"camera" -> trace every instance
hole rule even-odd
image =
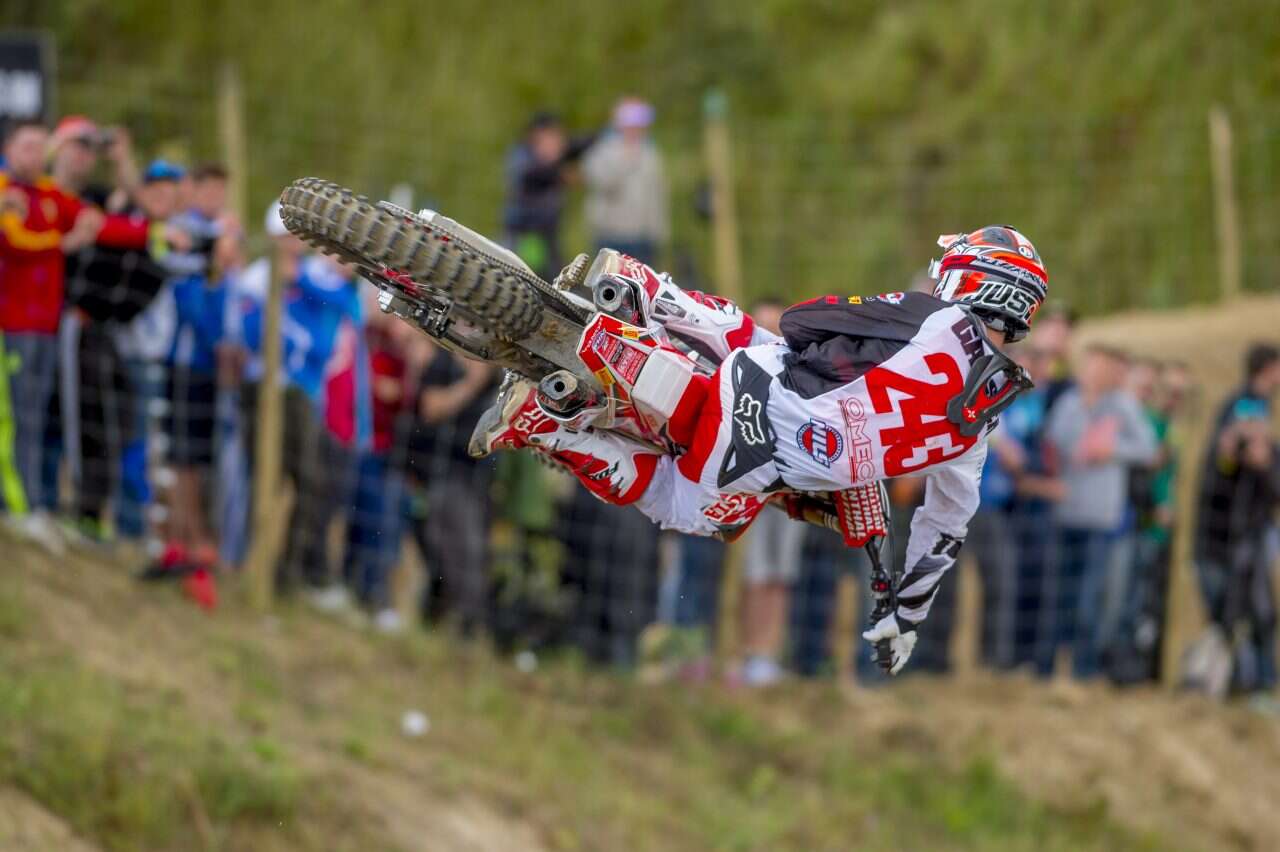
[[[113,129],[101,129],[91,140],[94,147],[101,152],[108,150],[115,142],[117,138],[117,132]]]

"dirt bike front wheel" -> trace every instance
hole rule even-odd
[[[316,178],[303,178],[292,183],[281,195],[281,215],[286,228],[321,251],[332,253],[355,265],[373,270],[391,270],[446,296],[488,330],[511,341],[531,336],[542,323],[541,303],[532,286],[507,263],[457,235],[435,227],[413,215],[376,204],[340,185]]]

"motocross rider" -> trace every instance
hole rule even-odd
[[[755,326],[750,317],[723,298],[682,290],[647,266],[626,257],[618,274],[643,295],[643,327],[634,327],[602,313],[583,334],[578,354],[606,386],[615,384],[662,427],[674,454],[602,428],[549,416],[533,382],[512,377],[473,434],[471,452],[480,457],[498,449],[530,447],[570,469],[598,497],[614,504],[633,505],[664,528],[704,535],[735,533],[746,527],[777,492],[837,492],[896,476],[926,474],[925,501],[913,516],[904,573],[897,586],[897,609],[863,634],[868,641],[890,640],[893,673],[907,662],[942,575],[953,565],[979,500],[979,480],[992,430],[1008,374],[983,369],[997,359],[1016,369],[1000,352],[1004,345],[1024,338],[1047,293],[1047,275],[1035,247],[1012,226],[989,226],[970,233],[939,237],[942,256],[930,266],[935,292],[823,297],[795,305],[783,314],[780,338]],[[721,365],[712,376],[697,373],[691,352]]]

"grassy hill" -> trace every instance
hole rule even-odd
[[[493,232],[498,224],[502,154],[533,107],[554,105],[577,127],[599,126],[616,96],[635,91],[659,104],[661,141],[669,157],[679,247],[703,260],[706,227],[693,210],[703,171],[698,134],[702,100],[709,87],[723,88],[731,100],[748,286],[793,295],[895,288],[924,265],[936,234],[994,221],[1011,221],[1031,234],[1047,259],[1056,293],[1089,312],[1203,300],[1215,292],[1216,272],[1206,114],[1218,102],[1233,116],[1248,286],[1274,290],[1280,251],[1280,114],[1280,18],[1265,0],[1230,0],[1218,4],[1086,1],[1069,4],[1004,0],[957,5],[937,0],[896,3],[796,0],[604,3],[587,0],[488,3],[204,0],[12,0],[0,14],[0,24],[49,27],[59,36],[63,107],[131,123],[146,143],[172,145],[197,156],[217,153],[213,86],[222,63],[234,62],[246,80],[254,210],[294,176],[318,173],[378,194],[403,179],[459,219]]]
[[[235,582],[224,584],[224,608],[205,616],[169,588],[143,587],[128,577],[129,561],[76,554],[55,562],[0,535],[0,849],[225,850],[754,849],[980,850],[1265,849],[1280,832],[1280,730],[1272,719],[1167,692],[1034,683],[1017,677],[905,678],[882,691],[836,689],[831,683],[792,683],[763,694],[675,684],[648,687],[628,677],[585,669],[571,657],[547,660],[530,676],[485,649],[423,632],[391,639],[368,635],[286,604],[265,618],[243,608]],[[1235,373],[1242,347],[1277,315],[1275,299],[1251,299],[1227,309],[1118,317],[1087,326],[1085,337],[1120,342],[1146,354],[1190,359],[1203,390],[1190,430],[1199,434]],[[1185,564],[1174,576],[1174,647],[1194,636],[1197,604]],[[406,711],[425,713],[430,730],[416,739],[400,732]]]
[[[424,634],[382,640],[288,606],[269,617],[252,616],[235,601],[210,617],[193,608],[173,590],[138,586],[116,562],[76,556],[57,562],[5,541],[6,563],[0,585],[0,848],[140,850],[693,849],[1079,850],[1248,848],[1276,830],[1274,762],[1280,755],[1273,725],[1248,714],[1141,692],[1120,699],[1106,691],[1039,687],[1019,680],[905,681],[887,692],[843,692],[825,684],[792,684],[761,696],[679,685],[649,686],[554,659],[529,676],[483,649]],[[430,729],[417,739],[400,732],[403,712],[424,712]]]

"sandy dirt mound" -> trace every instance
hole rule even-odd
[[[962,682],[929,680],[907,683],[893,692],[854,692],[850,698],[860,717],[883,737],[921,738],[959,756],[985,750],[1006,774],[1034,797],[1072,809],[1105,806],[1116,819],[1140,829],[1182,839],[1195,848],[1263,850],[1280,849],[1280,723],[1238,706],[1221,706],[1195,696],[1174,696],[1154,690],[1117,691],[1107,687],[1058,682],[1048,685],[1018,677],[973,677]]]
[[[0,787],[0,849],[28,852],[95,852],[95,847],[76,837],[64,821],[52,814],[24,793],[7,787]]]

